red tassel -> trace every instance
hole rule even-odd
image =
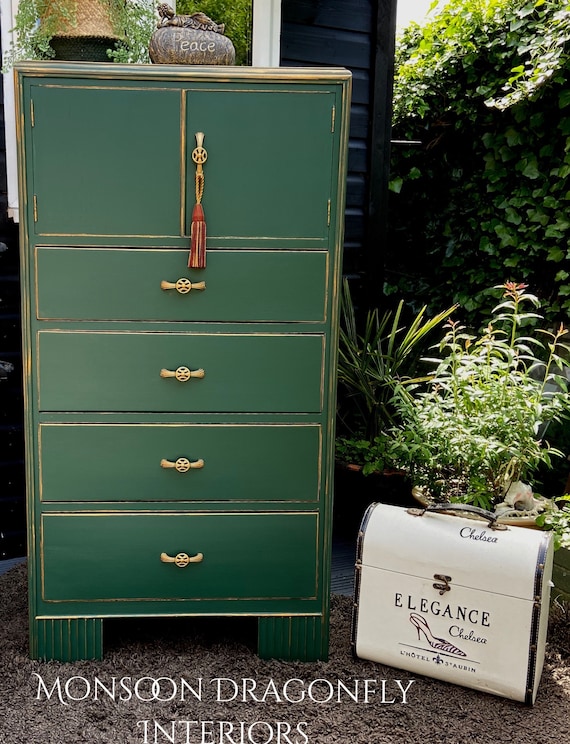
[[[196,203],[192,212],[191,231],[191,243],[188,268],[205,268],[206,264],[206,223],[203,209],[201,203]]]

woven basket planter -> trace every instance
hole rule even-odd
[[[69,17],[60,17],[58,21],[58,32],[52,39],[50,43],[55,53],[55,59],[62,59],[86,61],[109,61],[107,54],[107,49],[113,46],[119,38],[113,25],[111,8],[110,3],[103,0],[75,0]],[[46,12],[57,17],[57,10],[55,6],[49,5]]]

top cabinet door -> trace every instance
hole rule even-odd
[[[192,159],[197,132],[203,132],[208,158],[204,165],[205,187],[202,201],[206,217],[209,248],[289,248],[327,250],[337,190],[337,159],[335,141],[336,88],[295,83],[255,85],[214,83],[186,86],[166,81],[162,86],[145,81],[119,84],[103,81],[46,79],[30,85],[30,147],[27,152],[27,204],[35,236],[183,239],[189,237],[194,203],[196,166]]]
[[[38,235],[179,236],[183,219],[180,193],[182,161],[181,142],[181,92],[176,89],[113,87],[102,84],[86,84],[79,81],[74,85],[60,83],[32,85],[30,91],[32,152],[28,168],[28,198],[34,200],[34,233]]]
[[[202,132],[205,136],[203,145],[208,155],[204,168],[205,184],[202,202],[207,225],[209,247],[245,247],[322,249],[328,247],[332,191],[334,122],[336,97],[333,91],[311,87],[304,90],[290,86],[252,90],[245,87],[238,89],[189,89],[186,94],[187,178],[186,196],[188,221],[195,201],[195,165],[192,160],[192,151],[196,144],[195,133]]]

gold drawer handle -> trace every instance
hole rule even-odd
[[[166,563],[173,563],[177,566],[181,568],[185,567],[190,563],[198,563],[202,562],[204,557],[202,553],[198,553],[193,556],[189,556],[185,553],[180,553],[173,557],[170,556],[163,552],[160,556],[161,562]]]
[[[186,458],[182,457],[173,462],[163,458],[160,463],[161,467],[166,469],[173,468],[179,472],[184,473],[191,469],[200,469],[204,467],[204,459],[199,459],[195,461],[191,461]]]
[[[181,294],[186,294],[193,290],[206,290],[206,285],[205,281],[193,283],[188,278],[180,278],[175,283],[164,280],[162,280],[160,285],[162,290],[170,290],[174,289]]]
[[[161,369],[160,374],[161,378],[175,378],[179,381],[184,382],[192,378],[197,378],[201,379],[205,377],[205,372],[203,369],[191,370],[188,367],[182,366],[175,370]]]

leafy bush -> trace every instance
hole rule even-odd
[[[558,510],[550,510],[538,516],[536,520],[537,525],[547,530],[553,531],[554,550],[562,547],[570,549],[570,503],[570,494],[566,494],[557,501],[559,506]]]
[[[570,368],[564,357],[570,350],[566,340],[568,331],[561,325],[555,333],[541,327],[529,335],[527,324],[530,320],[542,322],[542,314],[536,311],[539,299],[526,291],[526,285],[509,282],[503,286],[503,297],[493,310],[485,330],[476,337],[456,321],[448,321],[445,334],[431,360],[433,371],[425,383],[406,390],[399,403],[401,427],[391,432],[393,439],[391,453],[395,462],[409,471],[415,483],[435,499],[470,503],[490,510],[499,503],[513,483],[534,478],[540,465],[552,467],[554,457],[560,457],[564,454],[544,439],[545,428],[553,421],[567,421],[570,417],[568,372]]]
[[[398,41],[394,95],[394,139],[419,141],[422,145],[392,146],[389,246],[386,261],[386,290],[421,305],[440,307],[459,301],[467,323],[477,328],[494,303],[491,294],[479,290],[522,275],[536,289],[551,327],[570,315],[570,78],[570,6],[567,0],[452,0],[425,26],[410,25]]]
[[[149,50],[150,39],[156,27],[158,17],[155,8],[156,3],[151,0],[130,0],[120,4],[119,26],[121,30],[121,37],[114,49],[107,50],[111,60],[118,63],[150,63]]]
[[[395,423],[396,412],[393,403],[396,388],[401,389],[418,382],[420,378],[414,377],[418,361],[428,348],[427,343],[431,333],[455,310],[456,306],[451,307],[433,317],[427,317],[425,306],[412,318],[407,317],[402,301],[394,311],[388,310],[381,316],[378,308],[369,310],[363,318],[357,317],[348,281],[344,279],[342,288],[338,367],[339,401],[337,415],[340,435],[356,442],[356,449],[364,452],[384,430]]]
[[[77,26],[79,14],[75,0],[20,0],[16,14],[12,40],[3,57],[3,72],[7,73],[18,60],[52,59],[55,55],[55,51],[51,44],[52,39],[62,33],[73,34]],[[101,9],[107,11],[112,29],[118,40],[112,49],[107,50],[108,57],[116,62],[141,63],[149,63],[148,45],[156,24],[157,17],[153,0],[104,0],[101,5]]]

